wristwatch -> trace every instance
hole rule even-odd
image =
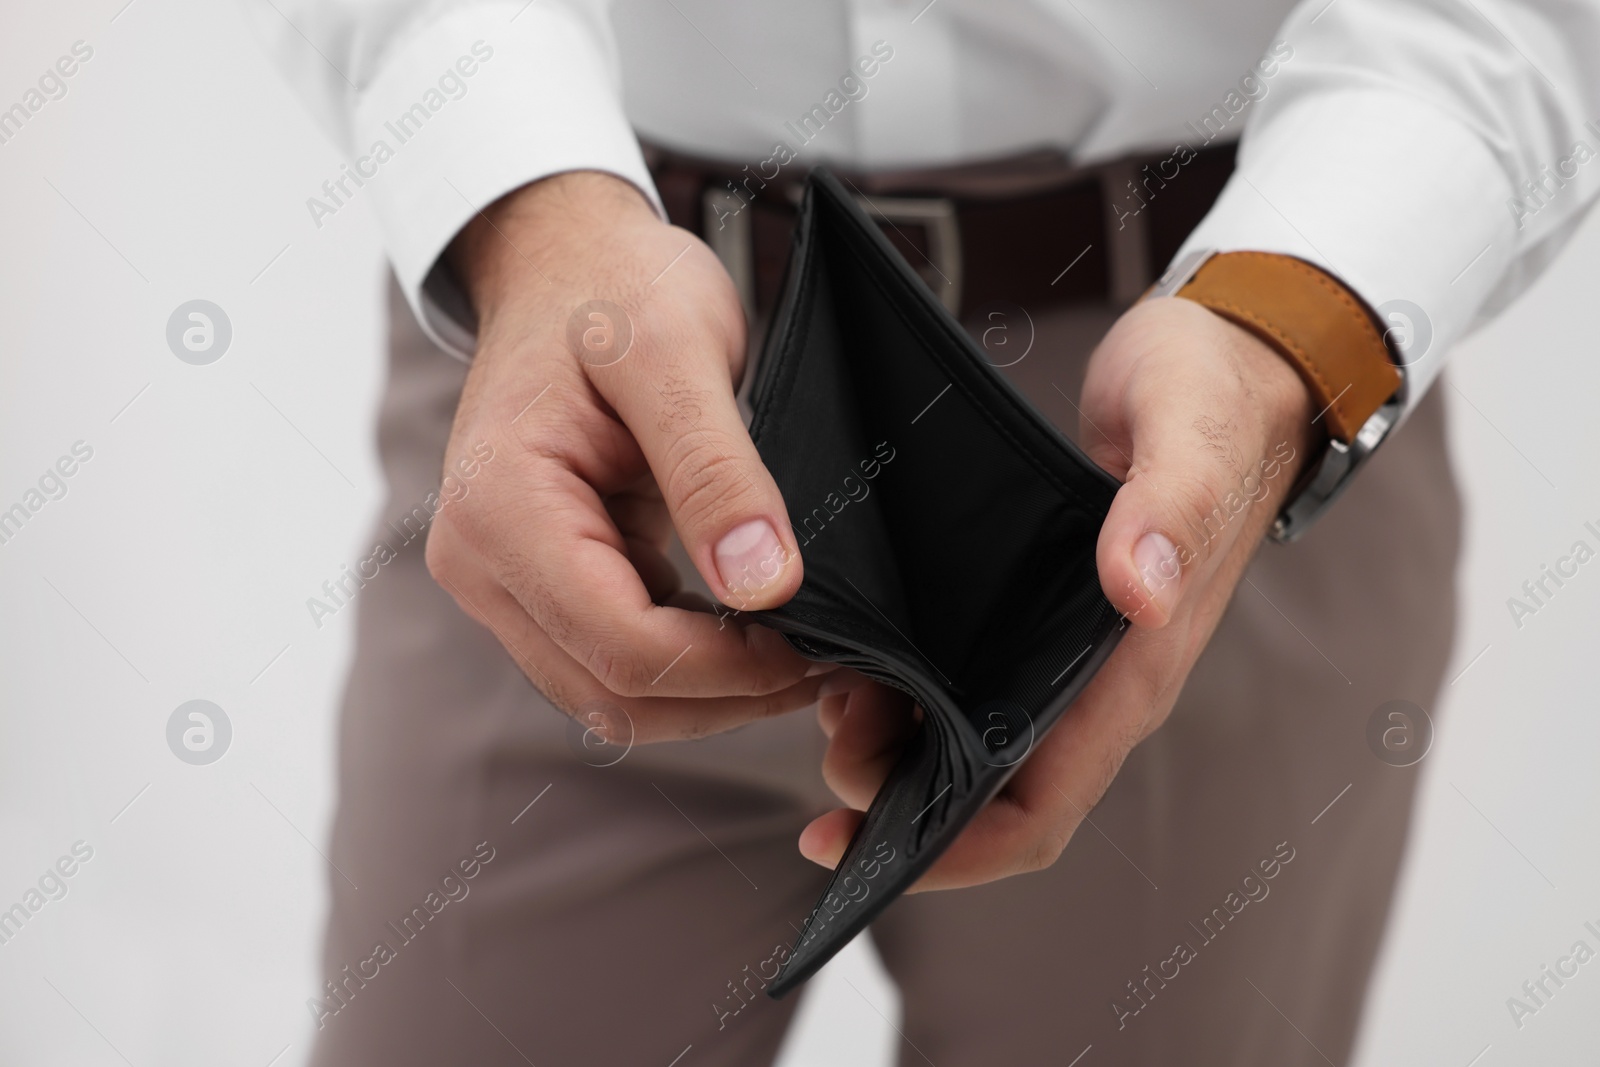
[[[1316,417],[1326,428],[1328,445],[1304,473],[1269,533],[1274,540],[1287,543],[1301,536],[1337,498],[1399,420],[1402,377],[1388,346],[1386,334],[1365,304],[1337,280],[1311,264],[1291,256],[1261,252],[1225,252],[1198,248],[1177,260],[1144,297],[1173,296],[1192,300],[1259,337],[1292,364],[1322,409]]]

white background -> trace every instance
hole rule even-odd
[[[0,553],[0,908],[10,907],[78,839],[94,847],[63,899],[46,905],[0,953],[0,1064],[298,1064],[307,1053],[326,865],[319,854],[332,803],[331,737],[353,613],[313,628],[303,602],[356,555],[379,492],[371,424],[380,371],[381,262],[373,219],[359,202],[316,229],[303,205],[340,161],[256,48],[231,5],[111,0],[83,5],[12,5],[0,19],[0,107],[10,106],[77,39],[95,54],[0,153],[0,510],[11,506],[80,439],[94,455]],[[1600,229],[1591,224],[1540,286],[1454,354],[1449,384],[1455,456],[1471,501],[1457,657],[1427,769],[1416,835],[1358,1060],[1363,1064],[1592,1064],[1600,1037],[1600,962],[1591,963],[1519,1030],[1504,1003],[1529,979],[1600,921],[1598,672],[1600,561],[1590,563],[1519,631],[1505,606],[1510,595],[1600,522],[1595,294],[1600,271]],[[860,945],[812,985],[785,1066],[884,1064],[897,1047],[895,995]],[[229,755],[208,768],[181,764],[165,746],[167,716],[194,697],[222,705],[235,728]],[[225,308],[235,337],[221,362],[197,368],[174,359],[163,336],[172,309],[198,296]]]

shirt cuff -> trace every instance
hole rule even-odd
[[[634,184],[664,219],[665,215],[634,134],[624,114],[612,45],[603,28],[589,25],[581,15],[561,5],[514,0],[461,7],[414,31],[374,78],[355,107],[356,170],[368,178],[389,257],[404,294],[428,336],[462,360],[475,348],[476,321],[463,288],[441,257],[449,242],[477,212],[519,186],[562,172],[586,170],[606,171]]]
[[[1514,257],[1515,224],[1506,206],[1514,191],[1489,148],[1473,130],[1427,101],[1393,91],[1357,89],[1321,93],[1285,104],[1244,135],[1238,167],[1214,207],[1181,248],[1175,260],[1196,249],[1276,252],[1304,259],[1342,281],[1376,311],[1387,327],[1386,339],[1403,371],[1401,420],[1411,412],[1442,369],[1445,351],[1467,331]]]

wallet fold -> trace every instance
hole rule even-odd
[[[788,604],[755,616],[810,658],[841,663],[909,694],[922,710],[922,722],[875,799],[768,993],[777,998],[802,983],[923,874],[1000,787],[1108,657],[1127,625],[1100,590],[1095,559],[1096,540],[1118,485],[1014,391],[832,174],[814,171],[802,203],[788,270],[751,387],[752,438],[785,499],[804,563],[804,582]]]

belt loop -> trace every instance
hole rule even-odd
[[[1131,306],[1148,286],[1151,278],[1148,226],[1143,211],[1148,205],[1132,191],[1138,172],[1138,164],[1131,160],[1118,160],[1105,165],[1101,173],[1100,185],[1105,214],[1110,300],[1117,307]]]

